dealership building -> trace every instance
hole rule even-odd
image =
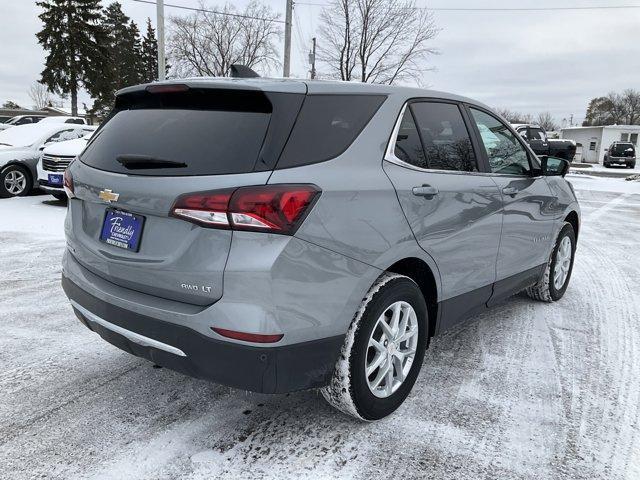
[[[570,127],[561,129],[561,138],[574,140],[578,146],[575,161],[589,163],[598,163],[602,164],[606,149],[615,141],[632,142],[637,148],[639,145],[640,125],[614,125],[608,126]]]

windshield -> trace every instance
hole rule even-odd
[[[13,125],[18,124],[16,123],[24,117],[12,117],[11,119],[6,122],[6,124],[11,125]]]
[[[40,128],[32,128],[32,126],[17,126],[12,128],[0,131],[0,145],[18,147],[24,147],[32,145],[43,138],[44,131]]]
[[[619,157],[635,157],[635,152],[634,145],[630,143],[621,143],[613,145],[611,151],[611,155]]]

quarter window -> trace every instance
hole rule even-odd
[[[496,118],[484,112],[471,108],[472,115],[477,126],[485,149],[487,154],[490,166],[492,172],[505,174],[526,175],[530,174],[531,168],[527,151],[508,127]]]
[[[411,165],[422,168],[427,168],[424,153],[415,122],[412,114],[409,108],[407,108],[402,118],[395,145],[394,153],[397,158]]]

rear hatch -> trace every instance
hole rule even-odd
[[[118,285],[163,298],[200,305],[211,304],[221,297],[224,268],[230,248],[232,231],[218,228],[206,228],[170,215],[176,200],[184,194],[266,184],[294,123],[306,90],[305,84],[291,82],[279,87],[280,91],[264,91],[258,87],[230,81],[226,83],[165,85],[127,89],[117,97],[115,110],[93,137],[79,159],[70,167],[75,198],[70,201],[71,217],[69,244],[74,257],[90,271]]]
[[[618,158],[622,159],[635,158],[636,154],[635,153],[635,146],[631,143],[618,143],[614,144],[609,155],[613,158]]]

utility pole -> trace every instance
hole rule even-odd
[[[285,28],[284,52],[283,71],[283,77],[290,77],[290,62],[291,40],[292,14],[293,4],[293,0],[286,0]]]
[[[312,37],[312,50],[309,55],[309,61],[311,65],[311,78],[312,80],[316,78],[316,70],[315,66],[316,54],[316,37]]]
[[[164,22],[164,0],[156,0],[157,8],[157,41],[158,49],[157,47],[158,55],[158,80],[161,81],[165,80],[165,73],[166,69],[165,64],[165,45]]]

